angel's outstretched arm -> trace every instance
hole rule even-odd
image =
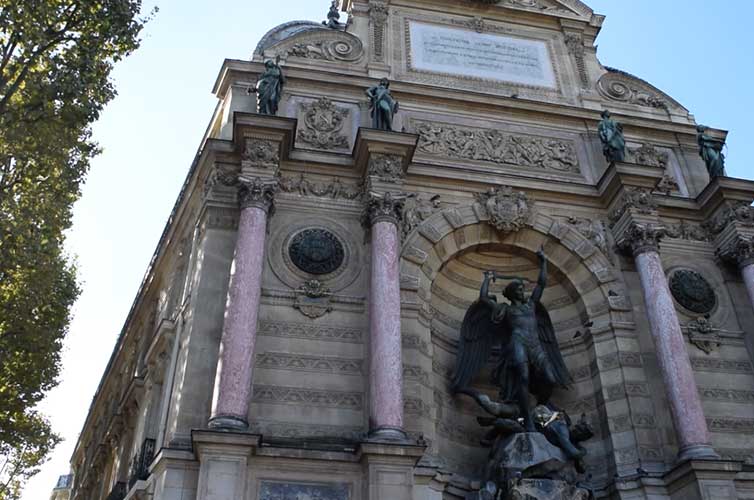
[[[484,275],[484,279],[480,291],[480,302],[481,302],[494,309],[497,304],[490,298],[489,293],[489,287],[490,281],[495,279],[493,271],[485,271]]]
[[[538,302],[540,301],[547,283],[547,261],[542,247],[537,253],[540,264],[540,271],[536,287],[532,293],[531,300],[534,302]]]

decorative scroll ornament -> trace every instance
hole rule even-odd
[[[335,39],[333,40],[322,40],[310,42],[304,42],[298,43],[290,47],[287,51],[288,56],[327,61],[357,62],[363,56],[363,46],[356,40]]]
[[[629,159],[638,164],[666,168],[669,160],[669,153],[657,150],[652,144],[644,144],[638,148],[629,148],[628,153]]]
[[[649,215],[653,215],[657,213],[657,205],[650,190],[637,187],[627,187],[616,207],[610,212],[609,217],[611,228],[628,210],[640,214]]]
[[[258,177],[251,179],[240,178],[238,196],[241,209],[254,207],[259,208],[267,212],[271,215],[274,210],[274,195],[278,189],[278,184],[277,180],[265,180]]]
[[[651,224],[641,224],[633,223],[626,229],[621,237],[617,242],[618,248],[626,252],[630,252],[634,256],[647,252],[659,250],[659,241],[667,235],[667,231],[665,227]]]
[[[372,39],[373,54],[376,61],[380,62],[384,60],[385,46],[385,31],[388,15],[388,4],[383,0],[370,0],[368,10],[371,23]]]
[[[687,269],[681,269],[672,273],[669,280],[669,288],[676,302],[691,312],[702,315],[711,313],[717,304],[717,297],[712,287],[702,275],[695,271]]]
[[[708,355],[715,351],[721,344],[721,337],[713,327],[708,318],[700,315],[697,319],[687,323],[686,328],[690,342]]]
[[[669,106],[667,101],[660,96],[657,92],[652,90],[650,86],[631,76],[621,71],[615,70],[610,70],[599,79],[597,87],[600,94],[610,100],[647,107],[667,110]]]
[[[403,179],[404,175],[403,166],[403,157],[399,155],[391,154],[376,153],[371,155],[369,161],[367,169],[367,175],[377,177],[380,181],[387,182],[397,182]]]
[[[336,177],[329,183],[317,183],[309,180],[302,174],[297,178],[283,176],[279,177],[279,182],[280,190],[287,193],[293,193],[305,196],[328,197],[334,199],[354,200],[358,198],[362,195],[362,186],[354,184],[344,184],[340,179]]]
[[[291,262],[304,272],[315,275],[322,275],[329,274],[337,270],[342,264],[344,260],[344,248],[339,239],[332,233],[324,229],[312,228],[300,232],[293,237],[288,250]]]
[[[530,202],[524,192],[514,192],[511,187],[505,186],[506,187],[490,188],[487,192],[476,194],[477,200],[486,212],[489,217],[489,223],[499,230],[505,233],[515,232],[523,228],[527,223],[532,212]]]
[[[325,287],[319,280],[308,280],[301,285],[296,291],[296,299],[293,307],[297,309],[305,316],[314,319],[319,318],[332,311],[331,298],[332,294],[329,288]]]
[[[278,167],[280,160],[279,143],[267,140],[252,138],[246,138],[244,144],[244,149],[241,155],[241,164],[242,168],[274,169]]]
[[[298,132],[297,137],[299,141],[320,149],[344,149],[349,147],[348,137],[341,133],[346,119],[351,110],[335,106],[330,99],[323,97],[316,101],[303,105],[304,115],[303,121],[305,128]]]
[[[416,125],[416,132],[419,136],[417,148],[419,152],[456,159],[465,159],[491,162],[526,168],[532,168],[569,173],[581,173],[574,143],[567,140],[531,136],[515,135],[492,129],[483,129],[460,127],[437,123],[419,122]]]
[[[706,224],[714,236],[723,231],[729,224],[734,223],[740,226],[747,227],[754,227],[754,209],[749,202],[731,202]]]
[[[692,224],[682,219],[679,223],[666,225],[668,236],[672,238],[696,241],[708,242],[712,240],[712,237],[707,229],[700,225]]]

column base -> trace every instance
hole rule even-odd
[[[247,431],[249,427],[248,422],[242,417],[231,415],[218,415],[211,418],[208,423],[208,427],[213,430],[221,430],[243,432]]]
[[[400,428],[395,427],[383,426],[370,430],[368,436],[368,440],[381,441],[397,441],[404,442],[408,440],[407,434]]]
[[[702,444],[698,444],[696,445],[691,445],[683,447],[679,450],[678,459],[679,461],[694,460],[718,460],[721,458],[710,445]]]

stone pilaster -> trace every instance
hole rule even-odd
[[[193,446],[200,463],[196,496],[196,500],[235,500],[249,498],[252,493],[248,491],[248,467],[249,459],[259,445],[260,437],[255,435],[205,431],[195,431],[192,436]]]

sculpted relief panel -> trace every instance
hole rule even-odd
[[[508,133],[493,129],[475,128],[441,123],[421,121],[412,121],[412,128],[419,137],[417,152],[456,159],[485,161],[525,168],[546,170],[577,175],[581,173],[575,143],[569,140]]]

